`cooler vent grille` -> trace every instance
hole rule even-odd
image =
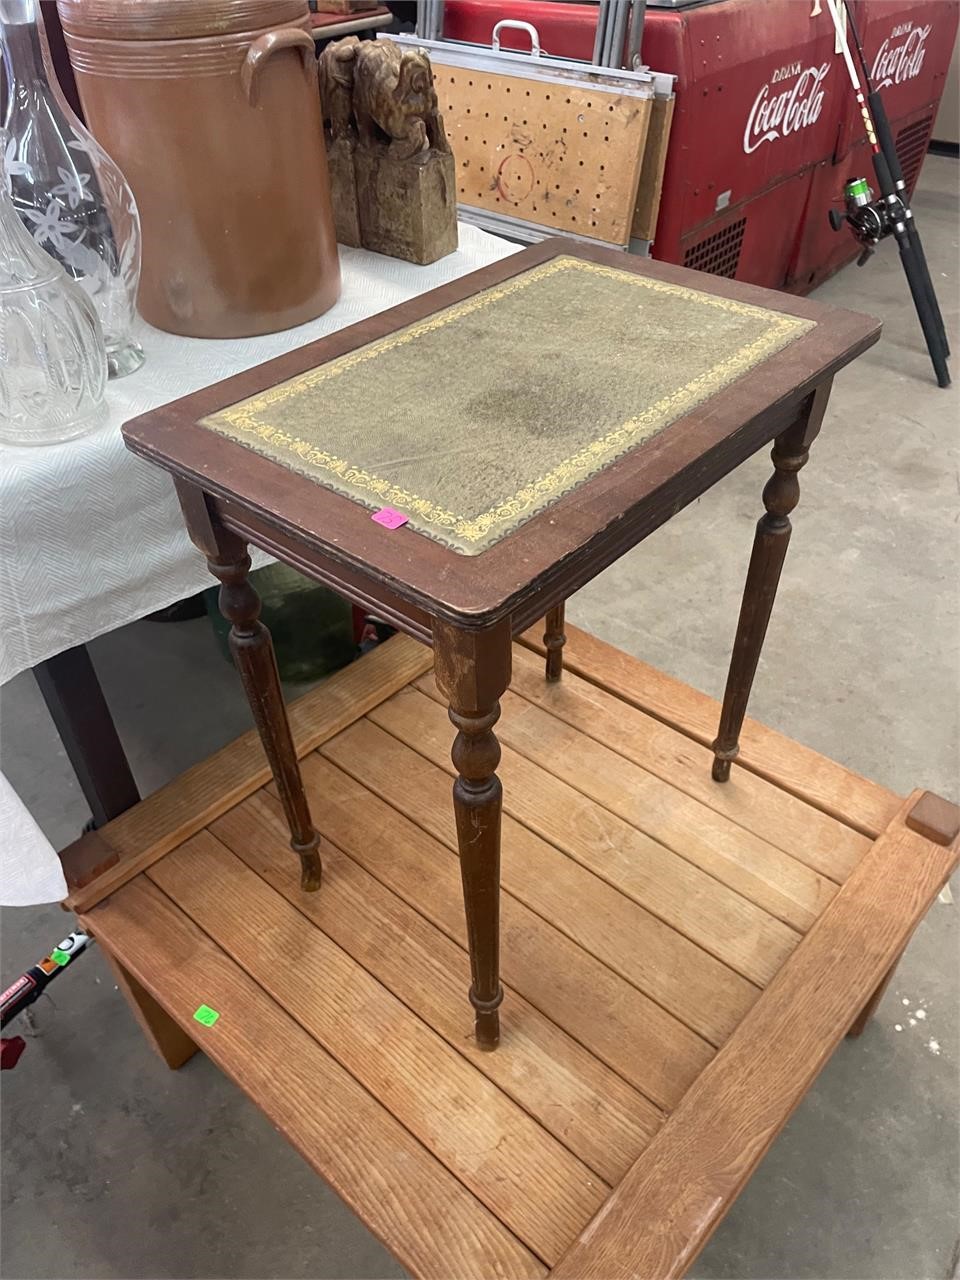
[[[896,139],[896,150],[907,189],[911,194],[915,186],[926,151],[933,120],[932,115],[915,122],[900,131]]]
[[[683,266],[723,277],[734,278],[737,270],[743,240],[746,218],[741,219],[706,237],[685,251]]]

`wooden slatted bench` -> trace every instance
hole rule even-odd
[[[245,1092],[414,1275],[428,1277],[666,1277],[684,1274],[844,1034],[863,1027],[883,982],[958,859],[958,810],[925,792],[902,799],[765,727],[747,722],[730,783],[720,787],[709,777],[718,706],[709,698],[570,627],[562,683],[545,684],[538,629],[515,646],[513,681],[500,724],[504,791],[502,965],[507,991],[500,1048],[478,1049],[464,992],[469,976],[450,791],[450,724],[432,679],[430,651],[398,635],[290,707],[301,768],[324,843],[323,889],[304,895],[260,742],[252,731],[64,853],[73,907],[104,948],[147,1035],[173,1068],[201,1047]],[[200,1004],[220,1014],[210,1027],[193,1018]]]

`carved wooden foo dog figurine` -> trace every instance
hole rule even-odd
[[[357,137],[353,114],[353,90],[356,50],[360,42],[357,36],[349,36],[341,40],[328,44],[321,54],[318,65],[320,98],[322,107],[335,229],[338,242],[353,247],[362,246],[357,200],[354,161]]]
[[[363,247],[425,265],[457,249],[455,166],[438,107],[429,59],[420,51],[404,50],[390,40],[365,41],[349,37],[327,46],[320,59],[320,83],[337,234],[341,243]]]

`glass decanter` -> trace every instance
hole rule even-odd
[[[107,374],[107,361],[101,325],[95,307],[80,285],[68,278],[61,265],[41,249],[22,224],[6,189],[2,151],[0,151],[0,442],[8,444],[50,444],[68,440],[96,428],[106,417],[104,398]],[[0,130],[0,148],[8,141]]]
[[[52,69],[35,0],[0,0],[0,30],[8,90],[4,124],[8,137],[5,154],[7,187],[19,216],[37,244],[57,260],[93,301],[103,328],[110,377],[123,376],[140,367],[145,356],[132,335],[140,270],[140,223],[135,200],[121,172],[73,112],[62,93]]]

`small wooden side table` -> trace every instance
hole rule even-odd
[[[280,794],[306,892],[320,888],[321,857],[286,716],[269,633],[258,620],[259,600],[249,581],[248,542],[261,547],[435,648],[436,679],[454,726],[454,797],[478,1043],[492,1049],[499,1039],[499,888],[501,788],[497,775],[499,699],[510,683],[512,637],[546,615],[547,679],[560,678],[565,599],[772,439],[774,471],[764,494],[714,751],[713,778],[720,784],[729,776],[799,497],[798,476],[822,422],[834,373],[878,340],[880,323],[864,316],[675,267],[560,241],[546,241],[425,295],[133,420],[123,428],[129,449],[173,473],[190,535],[221,584],[220,607],[232,624],[231,645]]]

